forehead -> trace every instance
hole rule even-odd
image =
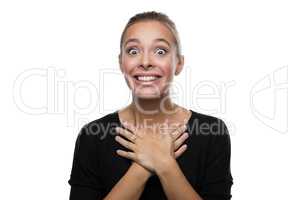
[[[174,43],[174,37],[172,33],[167,26],[160,22],[156,21],[146,21],[142,22],[138,22],[130,26],[126,31],[124,37],[124,43],[129,39],[135,38],[141,41],[153,41],[159,38],[162,38],[166,40],[170,43]]]

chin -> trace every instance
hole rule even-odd
[[[134,97],[142,99],[157,99],[161,97],[161,95],[159,94],[151,93],[137,92],[139,93],[136,93],[135,92]]]
[[[167,95],[168,95],[169,88],[168,87],[166,88],[161,88],[157,90],[149,88],[145,88],[141,89],[131,90],[133,91],[133,95],[138,98],[147,99],[155,99],[162,98]]]

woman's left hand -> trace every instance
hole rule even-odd
[[[173,161],[186,150],[187,146],[185,145],[180,145],[188,138],[188,133],[183,133],[187,127],[185,125],[181,125],[181,126],[171,133],[162,133],[158,131],[150,131],[147,129],[134,129],[128,126],[129,125],[124,125],[126,129],[120,128],[122,127],[117,127],[116,130],[119,134],[127,139],[127,140],[119,136],[115,137],[116,141],[131,151],[117,150],[117,154],[121,156],[132,160],[136,162],[152,172],[156,173],[164,169],[168,164],[168,162]]]

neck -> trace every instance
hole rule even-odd
[[[132,113],[135,120],[135,125],[148,123],[146,124],[150,125],[148,124],[160,123],[160,124],[166,121],[169,117],[173,115],[177,112],[179,111],[179,106],[172,102],[170,97],[168,96],[164,96],[164,97],[152,99],[143,99],[135,97],[134,97],[132,102],[130,105],[130,109]]]

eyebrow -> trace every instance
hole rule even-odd
[[[162,38],[159,38],[155,39],[155,42],[162,42],[166,43],[170,48],[171,45],[170,44],[166,39]],[[140,43],[140,41],[136,38],[131,38],[127,40],[124,45],[125,46],[130,42],[135,42]]]
[[[166,39],[162,38],[155,39],[156,42],[162,42],[166,43],[170,48],[171,45],[170,44]]]
[[[135,42],[139,43],[141,42],[137,39],[135,38],[131,38],[127,40],[124,45],[125,46],[130,42]]]

